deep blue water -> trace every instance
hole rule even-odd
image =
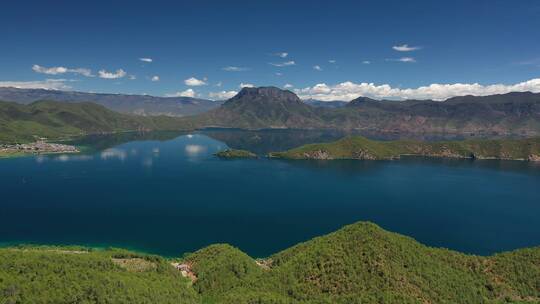
[[[362,220],[372,221],[389,230],[410,236],[425,244],[445,247],[471,253],[486,254],[523,247],[540,245],[540,166],[518,161],[486,161],[411,159],[396,161],[285,161],[264,159],[248,160],[219,160],[211,154],[226,147],[250,148],[260,153],[288,148],[305,142],[336,139],[340,134],[271,133],[219,131],[203,133],[135,138],[90,138],[79,143],[94,145],[93,150],[80,155],[61,155],[0,160],[0,243],[74,244],[123,247],[172,256],[214,243],[231,243],[253,256],[265,256],[312,237],[333,231],[347,224]]]

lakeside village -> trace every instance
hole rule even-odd
[[[0,154],[12,154],[19,153],[34,154],[57,153],[76,153],[80,152],[75,146],[53,143],[46,142],[46,138],[39,138],[36,142],[23,144],[0,144]]]

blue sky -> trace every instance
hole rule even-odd
[[[445,98],[452,95],[497,93],[509,90],[540,90],[540,1],[137,1],[19,1],[3,2],[0,14],[0,30],[3,36],[0,51],[0,86],[41,87],[99,92],[146,94],[161,96],[179,94],[218,99],[238,91],[241,84],[285,86],[302,96],[326,99],[349,99],[361,95],[383,98]],[[139,60],[147,57],[151,62]]]

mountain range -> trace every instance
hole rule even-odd
[[[492,136],[540,136],[540,94],[525,92],[517,92],[499,95],[454,97],[444,101],[422,100],[406,100],[402,101],[376,100],[364,97],[360,97],[350,102],[345,106],[336,108],[320,107],[311,106],[303,102],[292,92],[273,87],[261,87],[257,88],[244,88],[235,96],[227,101],[220,107],[193,117],[184,118],[197,128],[212,127],[221,127],[251,129],[279,128],[286,129],[329,129],[371,131],[386,133],[419,134],[454,134]]]
[[[199,114],[181,117],[172,117],[168,115],[134,115],[130,113],[140,103],[151,106],[153,111],[169,102],[173,103],[177,100],[147,96],[94,94],[101,98],[100,104],[78,101],[85,97],[95,96],[86,93],[39,90],[48,92],[58,99],[67,98],[72,93],[76,101],[42,101],[24,104],[36,90],[29,90],[31,94],[23,98],[19,89],[3,89],[6,100],[19,102],[0,102],[0,132],[3,140],[27,140],[34,135],[49,137],[56,135],[86,134],[138,129],[153,130],[189,130],[215,127],[251,130],[272,129],[284,129],[339,130],[345,132],[359,132],[367,134],[399,134],[401,138],[429,135],[495,137],[513,136],[531,137],[540,135],[540,93],[516,92],[499,95],[454,97],[444,101],[418,100],[390,101],[360,97],[340,107],[325,107],[309,105],[292,92],[273,87],[244,88],[235,96],[222,103],[202,100],[190,100],[191,105],[197,108]],[[113,112],[117,107],[128,110]],[[17,92],[11,96],[5,92]],[[175,106],[178,111],[185,108]],[[86,112],[92,108],[91,116]],[[130,102],[131,98],[139,101]]]
[[[111,110],[123,113],[147,116],[163,115],[181,117],[179,116],[195,115],[220,106],[222,102],[196,98],[186,97],[159,97],[147,95],[138,95],[116,94],[94,93],[38,89],[24,89],[4,87],[0,89],[0,100],[15,102],[25,104],[43,100],[65,102],[90,102],[101,105]]]

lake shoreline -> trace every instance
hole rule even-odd
[[[227,243],[221,243],[209,244],[193,251],[186,251],[175,254],[163,254],[147,249],[141,249],[140,247],[108,244],[95,244],[73,243],[49,243],[27,242],[10,241],[8,242],[0,242],[0,250],[9,249],[33,249],[40,250],[63,249],[71,249],[81,251],[89,251],[125,250],[133,253],[158,256],[168,260],[177,260],[178,258],[212,246],[224,244],[230,246],[234,246]],[[428,245],[420,241],[413,237],[397,232],[387,231],[394,234],[413,240],[421,245],[431,249],[448,251],[463,255],[488,258],[503,254],[506,254],[518,251],[540,249],[540,244],[493,252],[488,254],[477,254],[449,248],[442,246],[436,246]],[[358,221],[353,223],[344,225],[335,231],[328,232],[321,235],[298,241],[298,243],[288,246],[283,249],[268,254],[264,256],[253,256],[253,258],[260,259],[266,259],[281,252],[318,238],[328,235],[330,235],[347,227],[357,225],[374,225],[378,227],[378,225],[369,221]]]
[[[72,145],[69,145],[54,143],[47,142],[43,140],[39,140],[33,143],[7,145],[0,145],[0,158],[12,158],[16,157],[36,155],[51,154],[67,154],[80,153],[80,150],[76,147]]]

